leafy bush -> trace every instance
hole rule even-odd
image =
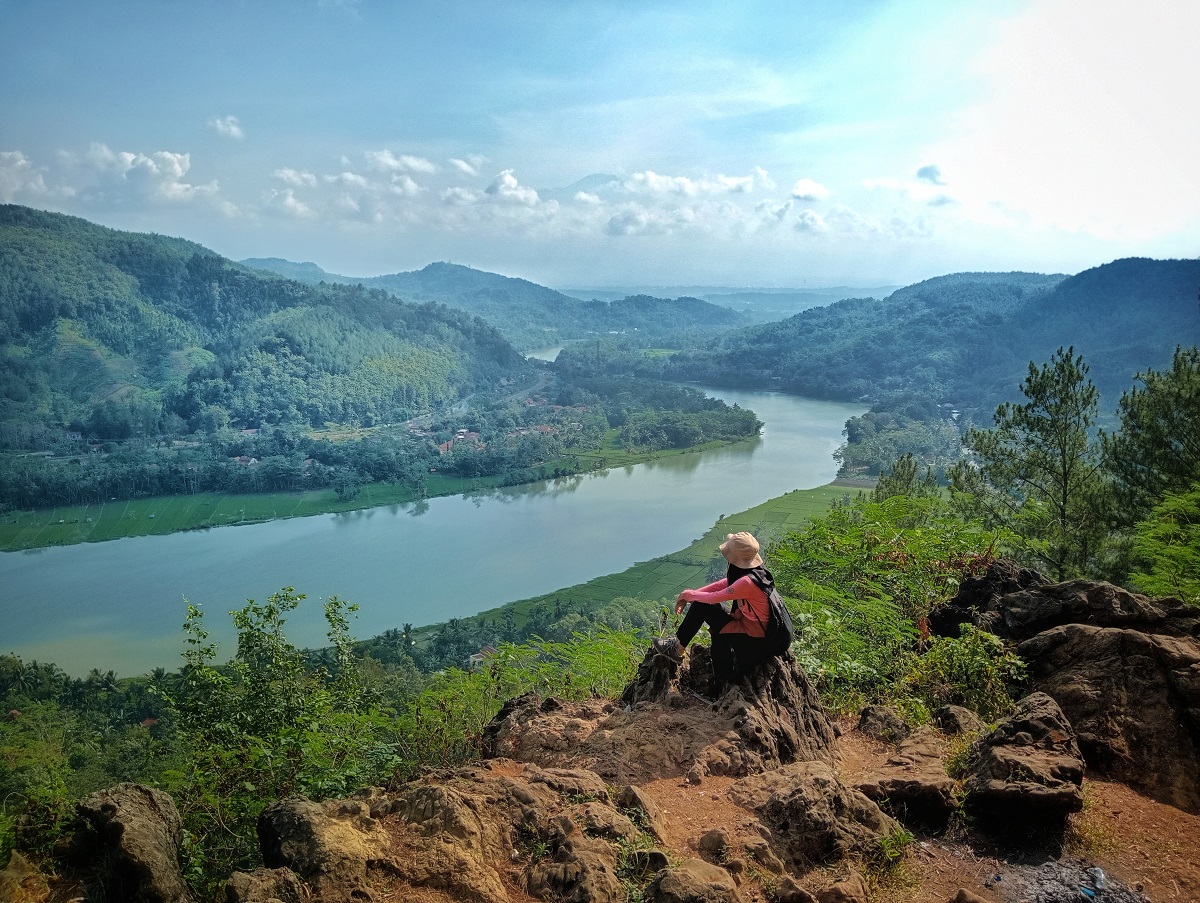
[[[987,721],[996,720],[1012,708],[1013,700],[1008,689],[1025,678],[1025,665],[1016,654],[1005,649],[1003,642],[996,636],[964,623],[959,638],[940,637],[934,639],[924,654],[910,656],[908,669],[900,681],[901,690],[919,698],[930,709],[949,704],[961,705],[977,713]]]

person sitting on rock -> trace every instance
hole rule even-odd
[[[708,625],[711,638],[711,652],[716,690],[718,694],[729,684],[751,673],[769,655],[764,639],[770,614],[769,598],[762,585],[773,586],[773,578],[764,566],[757,539],[748,532],[730,533],[719,548],[728,565],[726,577],[701,588],[685,590],[676,598],[675,611],[678,615],[690,606],[674,637],[657,638],[653,644],[653,649],[677,662],[682,662],[685,649],[704,623]]]

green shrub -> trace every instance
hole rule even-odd
[[[925,654],[909,656],[909,668],[900,681],[901,692],[919,698],[931,709],[950,704],[962,705],[989,721],[995,720],[1010,710],[1013,704],[1010,689],[1026,677],[1025,665],[1017,655],[1006,649],[1000,638],[967,624],[963,624],[960,638],[939,637],[934,639]]]

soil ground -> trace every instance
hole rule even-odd
[[[1061,854],[1062,860],[1085,861],[1131,889],[1140,890],[1154,903],[1197,903],[1200,899],[1200,817],[1150,799],[1123,785],[1103,780],[1086,780],[1084,810],[1071,818]],[[900,866],[887,873],[867,873],[876,903],[947,903],[961,887],[992,903],[1019,903],[1022,873],[1047,860],[1049,853],[1037,850],[1012,853],[999,852],[985,839],[953,825],[942,837],[918,835]],[[698,786],[674,777],[645,784],[642,789],[663,809],[668,851],[681,858],[699,857],[698,838],[716,826],[728,832],[734,855],[740,855],[741,842],[753,836],[754,815],[728,798],[727,790],[736,779],[709,776]],[[860,734],[847,722],[837,743],[842,778],[847,784],[880,768],[891,753],[891,747]],[[776,879],[763,869],[748,867],[742,891],[748,901],[766,901]],[[799,882],[814,892],[845,876],[843,867],[826,872],[817,869]]]

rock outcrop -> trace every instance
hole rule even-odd
[[[574,767],[590,769],[613,783],[638,783],[655,778],[691,775],[698,780],[707,774],[742,776],[797,761],[832,760],[833,727],[804,671],[790,656],[766,662],[753,677],[730,686],[712,705],[700,705],[692,692],[679,688],[688,686],[688,673],[697,657],[693,653],[681,671],[667,657],[650,653],[643,662],[638,677],[625,692],[624,698],[638,701],[623,706],[608,701],[567,702],[528,695],[509,701],[485,729],[483,741],[485,755],[506,757],[547,767]],[[663,675],[675,675],[663,688]]]
[[[5,868],[0,871],[0,901],[7,903],[46,903],[50,896],[51,889],[45,875],[19,851],[13,851]]]
[[[733,878],[727,870],[700,859],[689,859],[677,867],[664,869],[648,887],[644,897],[653,903],[740,903],[741,898]]]
[[[857,855],[869,855],[877,849],[880,838],[897,830],[899,825],[863,794],[844,785],[830,766],[822,762],[797,763],[745,778],[731,788],[730,796],[745,807],[756,811],[768,833],[773,851],[794,871],[803,872],[815,866]]]
[[[862,710],[857,728],[861,733],[886,743],[897,743],[905,739],[910,733],[912,729],[897,709],[890,706],[880,705],[869,705]]]
[[[944,830],[952,814],[958,807],[955,781],[947,775],[943,763],[942,743],[934,729],[922,726],[901,742],[880,773],[856,784],[857,789],[880,805],[884,810],[907,825],[936,833]]]
[[[133,783],[123,783],[89,795],[78,806],[80,825],[75,837],[76,857],[90,861],[96,867],[96,878],[106,899],[121,900],[131,903],[191,903],[192,897],[184,880],[179,859],[182,836],[181,818],[171,797],[158,790]]]
[[[930,621],[936,631],[951,634],[966,620],[1018,644],[1018,652],[1028,664],[1032,688],[1054,698],[1077,733],[1080,750],[1093,773],[1125,782],[1154,798],[1190,811],[1200,812],[1200,611],[1175,599],[1152,599],[1104,582],[1077,580],[1054,584],[1033,572],[1000,560],[981,577],[965,579],[957,596]]]
[[[1085,766],[1070,725],[1053,699],[1042,693],[1033,693],[1020,701],[1014,714],[1003,720],[980,741],[978,759],[965,783],[966,805],[974,813],[985,818],[983,823],[988,830],[1002,834],[1013,828],[1018,832],[1027,832],[1032,825],[1054,830],[1063,828],[1067,816],[1083,808],[1082,784]]]

